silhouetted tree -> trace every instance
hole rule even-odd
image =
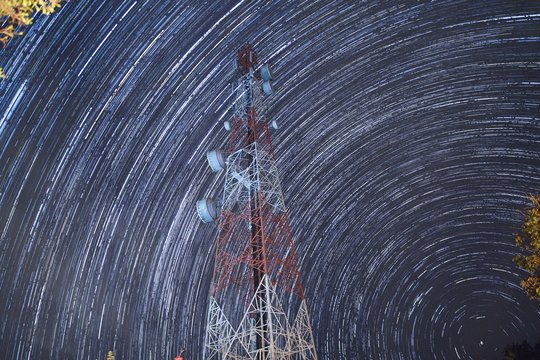
[[[521,344],[513,343],[506,346],[503,352],[503,360],[540,360],[540,339],[533,348],[527,341],[523,341]]]
[[[532,195],[529,197],[533,206],[526,211],[525,218],[522,227],[522,233],[514,235],[516,245],[519,249],[521,253],[513,258],[514,263],[529,273],[528,278],[521,280],[520,284],[527,294],[530,299],[540,301],[540,195]]]

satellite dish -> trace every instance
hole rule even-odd
[[[225,167],[225,162],[223,156],[223,155],[220,150],[213,150],[208,152],[207,153],[207,158],[210,168],[211,166],[212,171],[217,172],[223,170]]]
[[[273,95],[274,89],[273,91],[273,87],[270,81],[264,81],[262,85],[262,89],[264,93],[268,96],[269,96]]]
[[[265,64],[261,67],[260,72],[262,79],[265,81],[273,80],[274,78],[272,70],[270,64],[266,63],[268,64]]]
[[[229,121],[225,121],[223,124],[224,128],[228,131],[232,130],[231,129],[231,123]]]
[[[276,120],[272,120],[271,125],[271,127],[275,130],[277,130],[279,128],[277,123]]]
[[[217,218],[217,211],[216,206],[214,200],[210,198],[205,198],[207,199],[198,200],[196,204],[197,211],[198,215],[202,222],[207,223],[214,222]]]

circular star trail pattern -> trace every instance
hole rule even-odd
[[[239,47],[250,41],[263,61],[274,64],[276,93],[269,101],[269,116],[281,126],[273,134],[283,188],[293,229],[320,359],[483,359],[500,357],[505,344],[526,339],[533,343],[540,332],[540,308],[526,298],[518,284],[525,275],[510,262],[515,250],[511,234],[519,228],[528,193],[540,192],[540,5],[533,1],[452,1],[225,2],[71,1],[50,17],[36,17],[24,36],[9,44],[0,54],[8,79],[0,83],[0,350],[4,359],[102,359],[112,349],[118,359],[168,359],[185,347],[191,360],[202,358],[207,302],[217,230],[198,221],[194,205],[198,198],[221,195],[224,174],[213,174],[205,162],[205,151],[224,145],[228,136],[221,123],[231,116],[230,84],[235,80],[233,59]]]

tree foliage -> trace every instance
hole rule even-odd
[[[533,347],[526,340],[519,344],[517,343],[510,344],[505,347],[503,351],[503,360],[536,360],[540,359],[540,339]]]
[[[0,0],[0,42],[4,48],[8,42],[15,37],[24,34],[20,30],[24,27],[32,24],[32,16],[36,13],[41,13],[48,15],[54,12],[60,5],[62,0]],[[1,66],[0,69],[0,80],[6,77]]]
[[[540,301],[540,195],[532,195],[528,197],[532,203],[532,207],[527,209],[520,233],[514,235],[515,243],[521,253],[513,258],[514,263],[522,269],[526,270],[529,274],[528,278],[521,280],[520,284],[527,294],[530,299]]]

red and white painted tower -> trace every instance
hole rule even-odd
[[[223,124],[230,134],[227,150],[212,150],[206,155],[213,171],[225,170],[226,174],[223,197],[218,206],[210,199],[197,201],[197,211],[203,222],[219,221],[213,277],[210,291],[204,355],[204,359],[317,359],[309,316],[301,280],[286,207],[275,162],[268,121],[265,116],[264,98],[272,94],[273,75],[269,65],[258,66],[256,53],[250,45],[245,45],[236,56],[238,79],[233,91],[234,100],[234,113],[231,120]],[[273,121],[270,126],[277,130],[277,124]]]

